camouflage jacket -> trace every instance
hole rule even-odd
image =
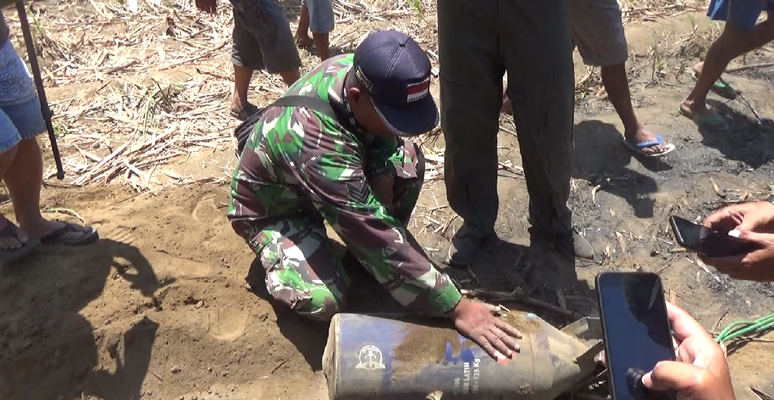
[[[427,257],[413,236],[372,193],[368,177],[394,168],[391,158],[396,157],[397,140],[374,137],[358,128],[343,98],[345,78],[353,63],[353,54],[331,58],[307,74],[289,88],[286,94],[315,96],[328,101],[343,122],[301,107],[273,107],[267,110],[248,141],[232,179],[229,219],[249,220],[256,231],[260,231],[262,222],[311,214],[321,215],[337,233],[352,253],[388,290],[397,301],[421,314],[440,315],[447,313],[460,301],[461,295],[447,275],[441,273]],[[397,276],[390,280],[382,279],[386,275]]]

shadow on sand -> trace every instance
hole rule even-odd
[[[150,263],[134,246],[107,239],[82,248],[42,247],[25,262],[0,269],[0,312],[4,317],[0,324],[0,396],[5,399],[16,400],[71,398],[94,395],[107,400],[127,400],[140,398],[142,384],[147,373],[158,324],[146,317],[134,322],[120,338],[111,337],[108,351],[116,366],[109,371],[99,369],[97,342],[106,340],[102,327],[93,327],[79,312],[102,293],[110,271],[120,271],[114,276],[131,282],[131,287],[150,299],[148,304],[156,304],[154,295],[160,287],[171,282],[159,282]]]

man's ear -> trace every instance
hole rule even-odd
[[[353,105],[358,104],[358,103],[361,98],[362,94],[359,88],[355,87],[350,87],[347,91],[348,95],[348,99]]]

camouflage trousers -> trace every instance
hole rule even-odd
[[[260,226],[245,227],[246,238],[250,246],[259,258],[266,272],[265,282],[269,294],[276,300],[285,304],[300,314],[311,319],[325,321],[330,320],[338,311],[344,307],[346,294],[350,285],[350,279],[343,266],[342,259],[335,255],[331,241],[327,236],[323,220],[319,214],[312,214],[277,220]],[[401,149],[404,154],[402,165],[395,165],[392,214],[406,226],[418,199],[424,179],[424,158],[416,144],[406,141]]]

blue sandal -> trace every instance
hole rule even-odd
[[[665,145],[663,138],[657,134],[655,140],[633,144],[628,141],[629,140],[624,139],[625,144],[633,151],[639,155],[651,158],[655,158],[663,156],[675,150],[675,145],[670,143],[666,144],[667,149],[663,151],[655,153],[645,153],[643,150],[650,147],[662,145]]]

